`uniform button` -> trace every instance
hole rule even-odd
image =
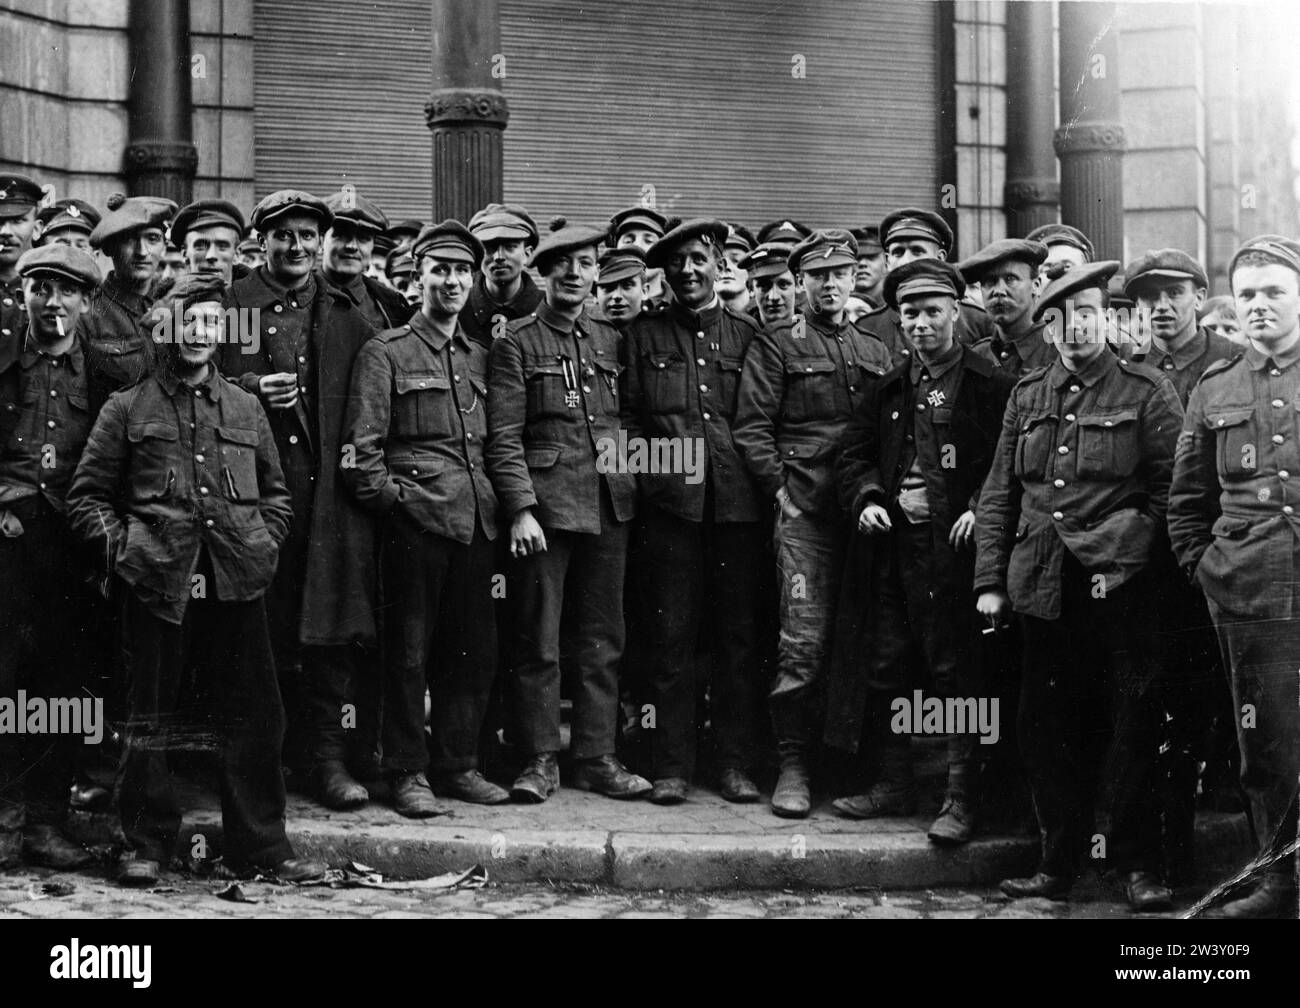
[[[39,489],[44,490],[47,488],[47,484],[44,482],[40,482],[39,485]]]
[[[1112,427],[1113,425],[1113,421],[1111,420],[1105,420],[1103,425],[1106,427]]]
[[[592,414],[588,414],[587,418],[589,422],[593,422],[594,423],[596,418]]]
[[[1058,454],[1065,455],[1069,453],[1069,449],[1068,446],[1063,445],[1058,448]]]
[[[903,356],[910,356],[910,350],[904,348],[901,352]]]
[[[419,383],[419,387],[422,388],[426,387],[426,382],[422,381],[420,382]]]
[[[298,356],[298,363],[306,365],[307,361],[306,356]]]
[[[924,403],[918,403],[916,408],[920,412],[925,411],[926,407]]]
[[[1280,444],[1284,443],[1284,436],[1280,434],[1274,434],[1271,439],[1274,444]]]
[[[468,432],[466,434],[466,439],[472,441],[473,439],[473,434]]]
[[[53,398],[57,398],[57,391],[55,390],[51,390],[49,395]]]
[[[583,385],[583,392],[586,394],[591,394],[591,390],[590,386]]]
[[[5,328],[0,330],[0,335],[8,336],[12,333],[11,329]]]
[[[196,462],[201,463],[205,462],[205,456],[201,453],[199,453],[194,456]]]
[[[1058,521],[1062,520],[1064,516],[1061,511],[1054,511],[1052,515],[1053,519]]]
[[[1057,488],[1064,488],[1066,484],[1063,479],[1058,478],[1054,480],[1054,486]]]
[[[10,306],[14,303],[12,298],[6,298],[2,301],[4,306]]]
[[[856,385],[851,385],[849,388],[850,392],[855,392],[858,390]]]
[[[301,394],[305,396],[307,391],[305,387],[306,386],[300,386],[299,391]]]
[[[47,422],[47,427],[53,429],[56,425],[55,420],[51,420]]]
[[[700,339],[704,339],[705,335],[703,331],[698,331],[697,334],[697,338]]]
[[[1165,370],[1173,370],[1174,366],[1172,362],[1167,362],[1163,365]]]
[[[1275,408],[1282,408],[1285,404],[1283,400],[1279,399],[1273,399],[1271,405]]]
[[[475,467],[475,463],[469,463],[468,467],[470,471],[474,471]]]
[[[209,495],[209,489],[205,486],[199,488],[200,495],[205,496]]]
[[[711,419],[711,414],[705,411],[702,415],[702,419],[707,421]]]
[[[1076,415],[1072,413],[1065,415],[1066,421],[1070,422],[1074,422],[1076,419]]]
[[[1272,368],[1269,373],[1273,376],[1280,376],[1280,370],[1276,368]]]
[[[297,435],[290,435],[288,439],[288,443],[292,445],[296,445],[298,443],[298,439]]]
[[[276,304],[273,306],[273,310],[278,313],[283,312],[283,308],[281,304]]]
[[[1010,355],[1006,352],[1005,351],[1001,352],[1000,357],[1002,360],[1006,360],[1009,356]]]
[[[1224,426],[1225,422],[1224,418],[1220,418],[1217,425],[1221,427],[1222,426]]]
[[[893,411],[891,414],[891,420],[897,420],[900,415],[898,411]]]
[[[215,523],[213,519],[207,519],[204,523],[206,527],[210,528],[214,527]]]
[[[453,380],[458,383],[461,381],[461,376],[457,374],[453,376]]]
[[[1284,480],[1289,479],[1289,472],[1285,470],[1280,470],[1278,474],[1279,479]]]
[[[702,392],[709,392],[709,387],[705,384],[701,384],[698,389]]]
[[[201,397],[202,393],[200,389],[196,389],[195,388],[194,393],[196,397]]]
[[[267,330],[268,334],[275,334],[277,331],[277,327],[273,326],[269,326]]]
[[[1282,512],[1288,516],[1294,514],[1294,508],[1290,505],[1283,505]]]
[[[707,361],[703,358],[697,358],[697,366],[705,366]]]
[[[790,449],[788,452],[789,455],[792,456],[796,453],[794,449]]]
[[[411,471],[411,476],[415,476],[419,474],[419,472],[418,468],[413,468]]]
[[[1080,391],[1080,386],[1076,385],[1071,385],[1069,390],[1073,393],[1076,393]]]

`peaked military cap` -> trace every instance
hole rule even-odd
[[[790,251],[789,246],[776,242],[767,242],[761,244],[741,260],[740,264],[754,280],[777,276],[790,271],[789,263]]]
[[[978,283],[981,277],[994,265],[1008,261],[1017,261],[1025,263],[1035,271],[1048,256],[1048,248],[1039,242],[1026,239],[1008,238],[992,242],[959,264],[958,268],[966,283]]]
[[[332,194],[325,199],[326,204],[334,216],[335,222],[346,221],[354,227],[363,229],[377,235],[386,231],[390,225],[386,216],[371,200],[354,191],[342,191]]]
[[[24,277],[39,275],[55,275],[86,287],[95,288],[102,282],[102,275],[93,255],[83,249],[60,243],[51,243],[30,249],[19,258],[17,265],[18,273]]]
[[[119,193],[113,193],[106,202],[107,210],[90,235],[89,241],[93,248],[102,248],[117,238],[145,228],[155,227],[166,231],[170,221],[177,211],[177,205],[171,200],[153,197],[127,197]]]
[[[1261,253],[1279,264],[1287,267],[1300,274],[1300,243],[1279,235],[1265,234],[1250,239],[1234,254],[1229,267],[1229,279],[1235,270],[1239,259],[1248,253]]]
[[[178,247],[183,247],[185,235],[190,231],[213,226],[222,226],[235,229],[236,233],[242,235],[246,226],[242,212],[231,202],[213,199],[193,202],[180,209],[173,220],[170,231],[170,241]]]
[[[668,219],[653,208],[634,206],[619,211],[610,217],[609,244],[616,244],[618,238],[623,232],[632,228],[640,228],[653,232],[657,237],[661,237],[667,229]]]
[[[883,285],[883,295],[887,306],[896,310],[902,301],[925,296],[949,296],[959,301],[966,288],[961,273],[953,264],[933,257],[908,261],[887,273]]]
[[[1040,321],[1050,308],[1061,305],[1072,295],[1087,289],[1101,289],[1109,291],[1109,282],[1122,266],[1118,261],[1105,260],[1098,262],[1085,264],[1072,268],[1051,282],[1041,293],[1034,309],[1033,320]]]
[[[850,232],[858,242],[859,255],[874,255],[883,252],[880,237],[880,229],[875,226],[867,226],[863,227],[850,229]]]
[[[540,237],[535,221],[522,206],[514,204],[492,203],[475,213],[469,223],[469,229],[482,242],[501,240],[519,240],[530,241],[535,244]]]
[[[426,226],[415,240],[410,251],[416,265],[426,255],[447,261],[464,262],[476,267],[484,257],[484,245],[460,221],[448,219],[438,224]]]
[[[630,278],[644,275],[646,268],[643,252],[635,246],[626,246],[607,250],[601,256],[598,263],[599,270],[596,284],[611,284]]]
[[[385,235],[392,240],[394,245],[404,238],[415,239],[424,226],[424,222],[416,219],[407,219],[398,222],[387,228]]]
[[[801,223],[788,219],[782,219],[764,225],[760,230],[757,237],[758,243],[769,243],[773,242],[790,247],[797,244],[810,235],[812,229]]]
[[[816,230],[789,252],[788,265],[791,272],[796,274],[800,269],[811,270],[831,269],[835,267],[848,265],[857,267],[858,246],[856,240],[847,230],[839,229]]]
[[[384,269],[385,275],[391,279],[394,276],[415,273],[415,263],[409,249],[400,249],[396,248],[385,256]]]
[[[251,221],[253,227],[263,234],[267,232],[270,223],[281,216],[291,213],[303,213],[317,216],[321,231],[327,230],[332,223],[333,213],[324,201],[310,193],[294,189],[284,189],[268,194],[253,210]]]
[[[728,234],[724,242],[724,248],[735,248],[740,249],[747,253],[753,250],[758,244],[752,232],[740,225],[727,224]]]
[[[920,208],[912,207],[904,207],[893,211],[884,217],[879,228],[882,247],[887,248],[891,241],[908,238],[919,238],[935,242],[946,252],[951,250],[953,235],[951,228],[938,213]]]
[[[44,192],[40,185],[27,176],[13,173],[0,174],[0,219],[13,219],[23,216],[37,207],[44,196]]]
[[[1192,280],[1194,287],[1209,287],[1208,278],[1202,266],[1190,255],[1178,249],[1168,248],[1150,251],[1128,265],[1124,273],[1123,291],[1133,297],[1135,286],[1139,286],[1144,279],[1153,278]]]
[[[1030,240],[1039,242],[1046,246],[1061,244],[1071,245],[1084,253],[1088,261],[1092,261],[1095,255],[1092,243],[1079,229],[1058,222],[1037,227],[1025,237]]]
[[[693,218],[678,223],[652,246],[646,253],[647,266],[658,268],[663,267],[673,251],[689,240],[698,239],[705,244],[722,248],[728,235],[727,225],[717,219],[701,218]]]
[[[42,226],[42,235],[58,230],[75,229],[90,235],[102,217],[92,205],[79,199],[69,198],[57,202],[39,210],[36,217]]]

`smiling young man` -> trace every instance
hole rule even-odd
[[[728,235],[723,244],[723,258],[716,287],[716,291],[724,306],[732,312],[757,318],[748,284],[748,273],[742,263],[757,244],[751,232],[743,226],[728,224]]]
[[[32,247],[38,225],[37,210],[44,193],[40,185],[28,177],[14,174],[0,175],[0,338],[8,338],[23,330],[26,323],[22,318],[24,299],[17,264],[22,255]]]
[[[1192,391],[1178,448],[1169,511],[1169,534],[1180,563],[1204,592],[1229,672],[1243,787],[1251,803],[1262,878],[1253,892],[1217,908],[1213,915],[1234,918],[1296,916],[1296,856],[1285,849],[1297,841],[1297,785],[1300,780],[1300,691],[1295,670],[1300,667],[1300,555],[1293,474],[1300,472],[1300,439],[1295,404],[1300,401],[1300,243],[1265,235],[1246,243],[1234,256],[1228,273],[1248,346],[1231,359],[1211,366]]]
[[[1112,261],[1075,267],[1047,286],[1035,309],[1057,348],[1058,360],[1021,380],[1010,397],[993,461],[977,509],[976,611],[996,629],[1013,610],[1022,624],[1023,664],[1017,730],[1040,828],[1041,848],[1038,872],[1029,877],[1004,880],[1001,889],[1012,897],[1067,897],[1090,842],[1097,773],[1093,742],[1099,737],[1110,741],[1105,777],[1110,784],[1109,832],[1105,837],[1106,864],[1118,872],[1131,906],[1138,911],[1169,909],[1171,894],[1161,881],[1160,786],[1154,773],[1163,723],[1151,604],[1159,588],[1153,576],[1153,551],[1161,547],[1174,450],[1183,411],[1171,384],[1153,369],[1119,359],[1108,347],[1107,284],[1120,265]]]
[[[58,243],[26,251],[17,264],[25,306],[21,329],[0,335],[0,612],[4,612],[5,632],[0,635],[0,696],[13,700],[22,688],[34,699],[80,696],[87,657],[85,568],[68,526],[66,496],[94,420],[89,383],[88,350],[77,325],[102,277],[91,253]],[[63,869],[77,868],[93,860],[88,852],[62,835],[76,758],[84,748],[80,735],[21,735],[4,730],[0,742],[0,867],[25,855],[33,863]]]
[[[619,362],[621,337],[610,325],[593,320],[585,311],[606,229],[571,224],[554,231],[539,243],[532,263],[545,282],[545,298],[533,313],[507,324],[505,335],[491,343],[486,464],[509,529],[509,552],[515,563],[508,579],[515,606],[510,671],[519,742],[528,761],[510,789],[515,801],[543,802],[559,787],[561,627],[563,623],[572,684],[573,716],[570,751],[574,761],[573,786],[618,798],[637,798],[651,790],[650,782],[626,769],[615,756],[619,663],[624,648],[623,591],[629,525],[637,503],[635,477],[601,464],[607,453],[600,445],[632,435]]]
[[[219,357],[222,372],[260,400],[268,418],[291,497],[293,517],[266,600],[276,664],[287,719],[285,763],[296,771],[311,771],[312,785],[323,801],[350,804],[365,800],[365,790],[351,778],[341,783],[326,767],[336,761],[336,739],[352,684],[376,643],[377,578],[373,519],[341,483],[338,466],[348,450],[341,437],[354,356],[374,332],[348,296],[313,269],[322,237],[334,218],[324,201],[301,190],[280,190],[265,197],[253,211],[252,224],[263,237],[268,263],[232,285],[227,301],[241,327],[256,327],[248,339],[227,339]],[[353,772],[374,771],[374,711],[362,706],[356,710],[356,728],[347,736]]]
[[[543,293],[524,270],[539,243],[536,223],[523,207],[511,204],[490,204],[470,218],[469,229],[484,246],[484,258],[463,314],[462,325],[471,339],[487,347],[503,333],[506,322],[529,315],[543,299]]]
[[[1043,323],[1034,320],[1035,278],[1038,266],[1047,255],[1046,246],[1023,239],[1003,239],[990,244],[963,262],[958,267],[965,282],[979,285],[983,306],[997,329],[994,335],[975,344],[974,349],[1008,374],[1018,379],[1036,368],[1050,365],[1056,358],[1056,350],[1044,333]]]
[[[595,284],[598,305],[601,317],[622,332],[640,315],[646,292],[646,269],[644,255],[637,245],[608,249],[602,253],[598,262],[598,273]]]
[[[747,272],[758,321],[763,328],[768,329],[793,323],[799,289],[797,280],[788,267],[789,249],[783,245],[768,242],[760,245],[744,258],[741,264]]]
[[[389,330],[402,324],[412,315],[411,306],[402,295],[371,277],[369,271],[375,243],[388,227],[387,218],[374,203],[354,191],[342,191],[327,197],[326,202],[334,217],[324,237],[323,272],[330,282],[347,294],[370,325],[377,331]]]
[[[808,314],[780,327],[765,329],[744,359],[733,438],[752,478],[775,509],[776,575],[780,586],[780,637],[776,677],[767,700],[782,767],[772,800],[775,815],[804,818],[811,809],[809,761],[812,743],[822,731],[814,720],[815,696],[823,681],[838,590],[845,533],[832,478],[841,432],[871,384],[891,366],[885,347],[847,322],[844,309],[855,282],[858,248],[851,234],[840,229],[814,232],[790,252],[787,265],[807,294]]]
[[[487,427],[487,349],[467,337],[457,320],[468,299],[483,247],[459,221],[449,220],[423,229],[410,250],[420,268],[423,307],[405,325],[381,333],[362,348],[353,370],[351,401],[345,421],[345,439],[356,448],[355,465],[341,467],[342,478],[360,502],[384,519],[381,560],[388,611],[384,622],[383,768],[391,776],[394,805],[403,816],[420,817],[445,813],[433,793],[483,805],[507,802],[510,794],[480,773],[477,747],[496,669],[497,643],[493,603],[494,551],[497,500],[483,462]],[[425,742],[425,688],[431,697],[431,739]]]
[[[71,525],[94,553],[111,559],[107,571],[124,594],[123,635],[130,700],[124,756],[116,787],[128,847],[118,863],[119,881],[131,885],[154,885],[177,845],[182,814],[174,794],[168,753],[182,747],[171,740],[187,737],[175,724],[188,669],[197,668],[218,708],[201,726],[219,739],[224,856],[232,869],[264,869],[289,882],[323,875],[326,865],[296,858],[285,834],[285,787],[279,763],[283,724],[263,602],[292,513],[270,428],[256,397],[222,378],[212,361],[223,336],[225,283],[218,274],[183,275],[155,308],[161,335],[154,374],[134,387],[111,396],[95,424],[69,495]]]
[[[653,208],[637,205],[620,210],[611,216],[608,243],[612,248],[635,247],[644,255],[664,234],[668,227],[668,219]],[[672,295],[665,283],[662,269],[647,269],[645,281],[645,293],[642,304],[642,310],[646,315],[664,310],[671,301]]]
[[[234,204],[224,200],[213,199],[193,202],[180,209],[171,224],[170,237],[172,244],[182,249],[190,273],[219,276],[225,284],[231,283],[240,237],[246,228],[243,214]]]

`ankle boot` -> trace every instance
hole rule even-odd
[[[810,777],[804,749],[801,745],[780,744],[780,772],[771,803],[773,813],[780,817],[793,818],[805,818],[811,811]]]

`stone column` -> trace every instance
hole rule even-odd
[[[1062,221],[1082,230],[1092,241],[1098,259],[1124,259],[1123,196],[1123,157],[1125,134],[1120,115],[1119,65],[1116,3],[1063,0],[1059,5],[1059,52],[1060,126],[1055,132],[1054,147],[1060,160]]]
[[[129,12],[130,80],[128,99],[129,141],[124,153],[124,170],[130,194],[166,197],[181,206],[191,201],[198,157],[192,138],[192,110],[189,33],[189,3],[170,0],[130,0]]]
[[[1060,197],[1056,157],[1051,140],[1056,121],[1053,93],[1055,82],[1053,61],[1054,33],[1052,4],[1043,2],[1018,2],[1007,4],[1006,25],[1007,101],[1007,178],[1004,189],[1008,235],[1021,237],[1041,225],[1057,222]]]
[[[425,106],[426,122],[432,133],[432,222],[450,217],[465,222],[485,204],[503,199],[503,134],[509,117],[505,96],[496,85],[504,75],[506,65],[501,51],[499,0],[432,0],[432,94]]]

